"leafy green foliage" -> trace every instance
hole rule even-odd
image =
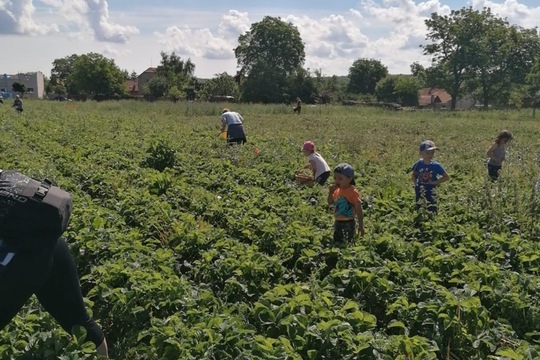
[[[221,104],[126,102],[65,104],[27,100],[28,117],[14,122],[10,112],[0,113],[0,145],[4,169],[16,169],[37,177],[48,177],[73,194],[76,205],[66,237],[77,262],[83,293],[94,318],[104,327],[113,358],[118,359],[484,359],[535,359],[539,357],[540,220],[538,126],[526,112],[399,112],[328,105],[307,107],[301,117],[294,116],[286,105],[236,105],[244,117],[250,143],[230,148],[216,137]],[[363,196],[366,236],[342,249],[330,248],[333,218],[326,204],[327,188],[297,186],[293,175],[306,161],[297,149],[309,137],[331,166],[347,160],[357,170],[357,185]],[[86,342],[83,331],[69,337],[33,298],[0,334],[0,359],[96,359],[94,346]],[[439,214],[433,218],[414,211],[414,194],[410,186],[410,166],[417,158],[417,143],[431,137],[441,149],[436,155],[452,178],[439,188]],[[488,182],[483,154],[502,126],[510,128],[514,136],[499,182]]]
[[[354,94],[375,94],[375,90],[377,83],[388,75],[388,69],[379,60],[362,58],[354,61],[349,70],[349,81],[347,91]]]
[[[163,140],[159,140],[152,143],[146,152],[148,156],[143,160],[142,165],[161,171],[167,168],[171,168],[175,165],[176,161],[176,151],[172,148]]]

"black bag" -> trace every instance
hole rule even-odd
[[[57,239],[67,228],[72,209],[73,202],[69,193],[55,186],[48,180],[40,181],[29,177],[17,172],[0,170],[0,238],[9,244],[17,248],[27,249],[33,242]]]

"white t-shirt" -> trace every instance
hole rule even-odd
[[[221,120],[224,121],[228,125],[238,124],[242,124],[243,120],[242,116],[237,112],[236,112],[228,111],[230,112],[226,112],[221,115]]]
[[[308,156],[308,160],[311,162],[314,162],[316,170],[315,174],[315,178],[319,177],[322,174],[328,171],[330,171],[330,169],[328,165],[321,155],[319,153],[315,152],[316,153],[313,153]]]

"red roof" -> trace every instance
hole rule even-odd
[[[428,106],[437,103],[449,103],[452,99],[451,95],[446,92],[445,90],[436,88],[424,88],[419,91],[419,106]]]

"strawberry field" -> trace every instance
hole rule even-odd
[[[240,104],[231,108],[243,114],[249,142],[243,147],[228,147],[217,135],[222,104],[117,102],[95,103],[29,102],[20,116],[7,106],[0,106],[0,168],[17,170],[38,178],[46,177],[73,194],[75,206],[66,238],[76,258],[87,305],[106,333],[113,359],[473,359],[536,359],[540,357],[540,125],[530,112],[395,112],[355,107],[327,106],[307,107],[301,115],[293,115],[290,106]],[[333,216],[326,203],[328,187],[299,186],[293,177],[306,161],[299,148],[306,139],[312,139],[331,167],[343,161],[354,165],[358,190],[362,193],[366,235],[343,249],[331,247]],[[0,359],[96,359],[92,343],[86,343],[82,331],[70,338],[33,298],[0,334]],[[414,209],[414,195],[409,168],[418,157],[418,143],[431,138],[440,149],[434,158],[443,164],[452,179],[440,187],[439,215],[431,217]],[[514,135],[499,182],[488,182],[485,153],[497,133],[507,127]],[[338,261],[333,269],[327,265],[332,258]]]

